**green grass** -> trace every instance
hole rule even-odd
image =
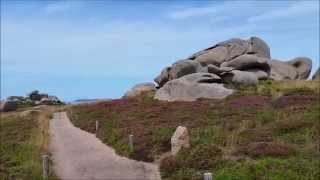
[[[44,117],[45,115],[35,112],[33,112],[23,116],[16,112],[17,113],[2,113],[0,121],[1,125],[0,138],[1,138],[0,151],[0,179],[6,180],[15,179],[26,179],[39,180],[43,179],[42,176],[42,165],[41,154],[47,153],[48,141],[49,135],[47,130],[48,124],[47,119]],[[49,179],[56,179],[53,172]]]
[[[164,153],[170,151],[170,139],[176,127],[180,125],[187,127],[189,131],[191,148],[182,150],[175,158],[170,156],[162,160],[160,167],[162,178],[170,180],[183,179],[203,179],[203,172],[212,172],[215,179],[273,179],[277,180],[288,179],[320,179],[320,153],[319,149],[320,125],[320,109],[319,82],[313,81],[265,81],[256,86],[238,86],[238,92],[221,101],[203,99],[193,102],[161,102],[153,99],[151,94],[145,94],[135,98],[105,102],[98,104],[73,106],[69,111],[69,115],[75,125],[89,132],[94,132],[95,119],[101,121],[102,126],[97,135],[103,142],[111,146],[120,154],[137,160],[152,161]],[[247,97],[253,97],[253,100],[261,101],[254,105],[245,105],[233,108],[229,103],[238,101],[245,103],[252,100],[242,100]],[[135,150],[131,153],[128,147],[128,134],[134,134]],[[255,97],[266,97],[266,104],[260,99]]]

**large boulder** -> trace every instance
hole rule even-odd
[[[201,71],[202,67],[199,62],[190,60],[182,60],[178,61],[172,65],[170,70],[169,73],[169,79],[171,80],[176,79],[188,74],[196,73]]]
[[[304,57],[298,57],[286,62],[289,66],[290,65],[297,69],[296,70],[298,74],[298,79],[307,79],[309,76],[311,72],[312,66],[312,60],[310,58]]]
[[[215,45],[194,54],[189,57],[189,59],[195,60],[199,62],[203,65],[205,66],[209,64],[212,64],[218,66],[224,62],[230,61],[231,60],[239,56],[246,54],[250,54],[257,57],[267,58],[270,59],[270,49],[266,43],[261,39],[257,37],[251,37],[250,39],[246,40],[244,40],[237,38],[230,39],[226,41],[221,42]]]
[[[133,88],[126,92],[124,96],[125,98],[138,96],[139,95],[144,92],[155,90],[156,90],[155,85],[156,84],[152,83],[146,82],[148,83],[141,83],[134,86]]]
[[[320,80],[320,68],[318,68],[318,69],[312,77],[312,80]]]
[[[237,84],[242,84],[253,85],[258,83],[258,77],[255,73],[251,72],[235,70],[228,72],[223,74],[222,77],[223,81],[228,83]]]
[[[194,101],[199,98],[222,99],[233,93],[234,91],[230,89],[225,88],[223,84],[221,84],[221,78],[215,74],[207,73],[194,73],[192,74],[186,75],[180,78],[169,81],[164,86],[157,90],[154,98],[159,100],[172,101]]]
[[[308,58],[299,58],[299,57],[289,61],[285,62],[278,60],[274,60],[268,61],[271,70],[270,71],[270,79],[277,80],[286,80],[303,79],[307,79],[310,74],[312,66],[312,61]]]
[[[252,68],[254,69],[250,69],[246,70],[246,72],[250,72],[254,74],[256,76],[258,80],[267,80],[269,77],[269,73],[263,70],[256,68]]]
[[[205,66],[206,65],[212,64],[213,65],[219,65],[225,61],[229,58],[228,54],[228,50],[227,47],[222,46],[218,46],[214,48],[209,50],[205,50],[204,52],[194,55],[195,56],[190,58],[193,58],[198,62]]]
[[[164,68],[159,76],[155,78],[155,82],[161,87],[167,82],[170,80],[176,79],[185,75],[200,72],[204,70],[199,62],[187,59],[185,60],[181,60],[176,62],[170,67],[168,67]]]
[[[270,60],[268,58],[264,58],[249,54],[244,54],[246,55],[242,55],[235,58],[230,61],[225,62],[221,64],[221,67],[231,67],[238,70],[244,70],[255,69],[259,69],[263,70],[268,73],[270,70],[270,68],[267,62]]]
[[[223,42],[221,42],[213,46],[196,53],[188,58],[199,62],[203,65],[213,64],[214,65],[218,65],[218,66],[222,63],[240,55],[245,54],[246,52],[249,48],[249,43],[245,40],[243,40],[238,38],[234,38]]]
[[[274,60],[268,61],[271,71],[270,69],[270,78],[274,80],[289,80],[296,79],[298,78],[298,74],[295,68],[279,60],[278,60],[272,59]]]

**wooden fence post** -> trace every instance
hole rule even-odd
[[[99,127],[99,121],[96,121],[95,126],[96,133],[98,131]]]
[[[49,174],[49,156],[47,155],[42,155],[42,160],[43,174],[43,178],[48,178]]]
[[[212,180],[212,173],[204,173],[204,180]]]
[[[134,150],[133,143],[133,135],[130,134],[129,137],[129,148],[131,152]]]

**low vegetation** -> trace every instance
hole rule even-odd
[[[320,110],[319,81],[291,81],[281,82],[265,81],[256,86],[240,86],[237,93],[221,101],[203,99],[193,102],[163,102],[152,99],[153,91],[134,98],[114,100],[90,104],[73,106],[68,110],[69,116],[75,125],[87,131],[95,133],[95,122],[99,121],[100,126],[97,135],[103,142],[111,146],[120,154],[137,160],[154,161],[170,150],[170,139],[176,127],[180,125],[188,128],[191,140],[191,148],[182,150],[176,157],[165,157],[160,164],[162,179],[202,179],[203,172],[212,172],[215,179],[320,179],[320,147],[319,143],[320,131]],[[128,134],[134,135],[134,152],[128,148]]]
[[[46,110],[30,110],[15,112],[1,113],[0,123],[1,127],[0,136],[1,140],[0,149],[0,180],[23,179],[38,180],[42,179],[42,162],[41,155],[48,153],[49,137],[49,120],[53,109],[48,109]],[[51,171],[49,179],[56,179],[52,170]]]

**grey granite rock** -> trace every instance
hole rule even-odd
[[[221,81],[220,77],[216,75],[208,73],[194,73],[182,77],[177,79],[172,80],[168,82],[162,87],[158,89],[155,95],[155,99],[169,101],[194,101],[199,98],[222,99],[226,97],[234,92],[234,90],[225,88],[223,84],[220,83]]]

